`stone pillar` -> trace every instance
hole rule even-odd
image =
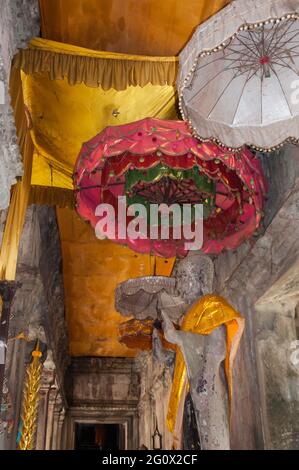
[[[60,416],[62,409],[62,402],[60,397],[57,392],[54,408],[53,415],[53,424],[51,440],[51,450],[57,450],[58,435],[59,429],[59,422]]]
[[[50,388],[49,393],[48,403],[47,414],[46,436],[45,450],[51,450],[52,442],[52,438],[54,426],[54,414],[56,398],[58,393],[56,386],[55,388]]]
[[[44,389],[43,388],[40,392],[40,398],[38,412],[37,432],[36,437],[36,450],[44,450],[45,446],[46,427],[47,405],[47,397],[48,391]]]
[[[62,421],[61,414],[63,407],[61,396],[57,383],[55,372],[55,367],[51,359],[51,351],[49,352],[48,357],[44,365],[44,369],[42,379],[42,383],[40,391],[40,397],[37,429],[36,450],[52,450],[60,448],[60,439],[58,435],[61,431]]]
[[[140,446],[145,446],[150,450],[151,439],[150,441],[151,431],[151,410],[149,397],[150,381],[149,366],[149,362],[150,358],[148,353],[141,353],[136,360],[136,369],[140,376],[140,397],[138,405],[139,429]]]
[[[140,375],[141,383],[140,398],[138,406],[139,428],[139,446],[145,446],[149,449],[153,449],[152,437],[154,433],[157,420],[159,431],[162,436],[162,444],[164,450],[171,450],[172,446],[172,436],[167,427],[166,420],[168,407],[168,403],[171,387],[171,373],[168,366],[155,360],[152,353],[142,352],[136,360],[136,368]]]
[[[68,445],[70,438],[71,433],[70,426],[70,418],[68,413],[67,410],[63,410],[62,414],[64,418],[61,418],[62,423],[61,424],[61,428],[60,441],[59,445],[60,445],[59,449],[62,450],[66,450],[68,449]]]
[[[63,428],[65,417],[65,410],[63,407],[60,411],[58,421],[57,437],[56,442],[56,450],[60,450],[63,448],[62,435]]]

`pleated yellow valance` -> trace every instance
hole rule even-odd
[[[45,186],[31,185],[29,197],[29,205],[32,204],[46,205],[55,206],[66,208],[75,208],[75,203],[74,193],[72,190],[60,188],[50,187]]]
[[[30,42],[29,48],[20,51],[14,59],[14,66],[21,69],[27,74],[43,73],[48,72],[50,80],[61,80],[66,78],[70,85],[82,83],[89,87],[96,87],[100,86],[104,91],[112,88],[116,90],[124,90],[130,86],[138,86],[143,87],[148,84],[157,85],[174,85],[178,66],[178,57],[156,57],[100,52],[58,42],[36,38]]]

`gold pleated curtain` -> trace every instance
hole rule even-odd
[[[25,110],[20,73],[19,70],[13,69],[10,78],[10,84],[11,100],[14,111],[19,146],[23,159],[23,168],[24,168],[22,180],[14,186],[2,241],[0,253],[0,280],[14,280],[16,275],[16,269],[19,245],[29,198],[31,182],[32,161],[34,149],[29,129],[29,125]]]
[[[66,202],[70,203],[67,193],[72,191],[72,174],[75,162],[83,142],[87,141],[108,125],[116,125],[125,124],[149,116],[168,119],[176,118],[174,83],[176,59],[156,58],[143,58],[139,61],[134,57],[128,56],[117,59],[120,54],[108,54],[103,59],[103,54],[45,40],[38,39],[32,41],[29,49],[20,53],[16,58],[14,66],[21,69],[21,74],[24,98],[31,123],[31,136],[34,143],[34,151],[32,169],[33,202],[39,202],[39,192],[43,201],[47,201],[47,194],[52,193],[52,199],[56,188],[64,189]],[[110,74],[100,75],[103,67],[109,69]],[[119,72],[116,64],[127,70],[127,74]],[[169,64],[175,66],[169,78]],[[153,73],[146,73],[149,66]],[[106,89],[101,85],[103,80],[106,84]],[[123,81],[118,80],[119,76],[125,77]],[[151,80],[154,75],[153,84],[145,79]],[[142,86],[136,84],[140,79]]]

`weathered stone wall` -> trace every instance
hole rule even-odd
[[[64,392],[64,383],[65,373],[70,360],[68,353],[68,341],[64,301],[64,291],[62,269],[62,261],[59,232],[56,217],[56,209],[45,206],[38,206],[34,208],[37,212],[39,227],[39,232],[41,247],[39,262],[39,271],[42,284],[43,284],[46,306],[43,312],[43,325],[46,332],[47,339],[47,343],[52,351],[53,359],[56,369],[57,378],[60,389],[65,401]]]
[[[298,377],[288,362],[290,354],[290,344],[295,338],[293,296],[298,295],[299,287],[294,281],[298,277],[295,267],[299,260],[299,149],[295,147],[287,147],[281,153],[263,157],[263,166],[270,182],[269,196],[267,202],[261,236],[244,244],[236,251],[224,253],[214,260],[216,279],[214,289],[217,293],[225,297],[246,319],[245,333],[236,360],[234,375],[234,387],[232,435],[232,447],[239,449],[276,448],[298,448],[298,427],[295,423],[299,421],[298,406],[298,396],[289,390],[299,386]],[[268,306],[274,298],[275,290],[270,290],[268,297],[265,293],[281,279],[283,290],[276,300],[274,309]],[[288,281],[282,278],[287,272],[291,273]],[[283,297],[284,301],[278,302]]]
[[[150,353],[142,352],[136,359],[135,366],[140,375],[140,397],[138,406],[139,426],[139,446],[145,446],[149,449],[153,449],[152,437],[155,431],[156,423],[158,424],[158,429],[162,436],[162,446],[164,450],[172,450],[173,438],[167,427],[166,421],[168,409],[168,405],[172,382],[172,370],[165,364],[158,361],[150,351]]]
[[[150,353],[142,352],[135,359],[123,358],[73,358],[66,377],[66,386],[69,408],[67,412],[64,432],[66,436],[65,447],[69,449],[73,448],[74,430],[74,422],[79,421],[106,423],[108,419],[112,422],[121,424],[125,422],[128,427],[128,448],[136,449],[145,446],[149,449],[153,448],[152,437],[158,423],[158,429],[162,436],[162,445],[165,450],[172,450],[173,438],[167,429],[166,420],[168,408],[168,403],[172,381],[172,370],[165,364],[160,362]]]
[[[64,437],[61,448],[74,449],[75,431],[76,422],[106,424],[119,424],[122,437],[121,449],[137,449],[139,444],[138,421],[138,406],[140,395],[140,376],[134,367],[134,359],[124,358],[73,358],[66,375],[66,386],[68,403],[69,407],[66,414],[66,419],[62,433]]]
[[[13,57],[19,48],[25,47],[29,39],[35,36],[39,35],[39,15],[38,0],[1,0],[0,5],[0,109],[0,211],[8,207],[9,203],[10,189],[11,185],[15,183],[16,177],[22,175],[22,166],[16,137],[14,121],[11,108],[8,87],[11,63]]]
[[[295,343],[296,339],[294,324],[295,299],[278,298],[274,300],[275,296],[271,298],[260,300],[256,306],[256,321],[258,326],[256,339],[259,362],[259,379],[262,402],[262,412],[265,447],[269,449],[297,450],[299,446],[299,370],[298,360],[292,361],[293,353],[298,359],[298,344]],[[297,265],[297,279],[299,272],[299,265]],[[298,300],[298,286],[295,294]]]
[[[68,342],[64,314],[63,284],[61,270],[61,257],[58,231],[54,208],[32,206],[27,210],[24,228],[21,240],[18,260],[16,280],[21,283],[21,287],[16,291],[11,313],[5,375],[6,397],[9,406],[2,409],[0,428],[0,448],[15,449],[17,433],[21,407],[24,378],[28,341],[39,339],[48,346],[49,353],[53,359],[50,364],[55,364],[55,382],[60,391],[63,406],[65,406],[63,387],[65,371],[68,364]],[[16,339],[21,334],[24,339]]]
[[[67,379],[68,383],[67,390],[68,402],[70,406],[78,406],[114,404],[125,403],[135,405],[139,402],[140,388],[139,377],[133,368],[134,360],[127,358],[73,358],[70,366],[67,372]]]

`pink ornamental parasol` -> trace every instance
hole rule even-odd
[[[234,249],[253,234],[260,224],[266,187],[259,161],[248,149],[244,148],[237,152],[230,151],[211,142],[201,143],[193,137],[186,123],[182,121],[168,121],[149,118],[126,125],[109,127],[83,145],[76,164],[74,175],[74,184],[77,213],[95,228],[101,218],[95,214],[98,204],[110,204],[114,209],[118,218],[118,196],[127,196],[127,206],[135,202],[142,203],[147,207],[151,204],[203,204],[204,212],[203,232],[204,238],[202,252],[216,254],[225,249]],[[106,236],[118,243],[125,244],[137,252],[154,254],[163,257],[186,256],[185,238],[176,239],[171,231],[167,240],[161,238],[152,240],[148,231],[145,238],[132,240],[126,233],[126,227],[117,226],[115,232]],[[124,222],[126,226],[131,219],[127,217]]]

